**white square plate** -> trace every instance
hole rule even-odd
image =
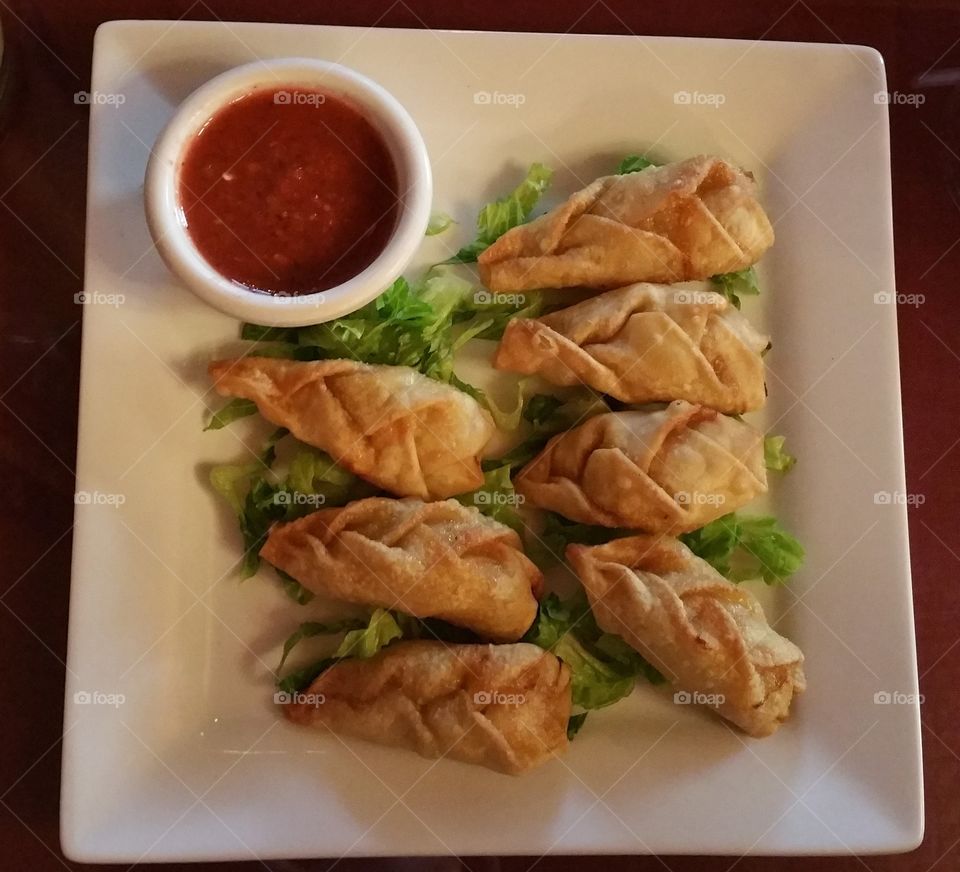
[[[873,49],[845,46],[594,36],[458,33],[255,24],[114,22],[98,30],[93,70],[84,330],[77,490],[95,496],[76,510],[62,793],[62,841],[69,857],[91,862],[366,855],[522,853],[825,853],[902,851],[917,845],[923,831],[919,718],[904,492],[895,307],[881,302],[894,293],[887,109],[874,95],[886,89],[882,60]],[[479,205],[510,187],[535,159],[554,166],[553,201],[614,168],[623,154],[649,149],[662,160],[716,152],[755,172],[778,239],[762,264],[763,297],[746,303],[750,316],[774,336],[765,424],[786,437],[800,463],[774,490],[775,510],[808,549],[808,562],[792,584],[766,599],[779,628],[807,652],[809,687],[790,722],[773,739],[750,741],[648,687],[590,720],[565,757],[521,778],[314,734],[283,723],[270,702],[278,643],[304,615],[272,582],[231,576],[239,545],[226,513],[206,487],[207,464],[240,456],[243,427],[201,433],[208,403],[205,362],[235,338],[237,326],[176,285],[153,251],[143,217],[142,184],[148,149],[180,100],[213,75],[254,58],[305,56],[342,61],[389,87],[419,123],[433,159],[437,208],[455,215],[461,226],[424,244],[426,263],[467,240]]]

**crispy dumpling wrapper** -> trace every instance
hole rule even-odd
[[[568,287],[613,288],[641,281],[667,283],[706,278],[752,266],[773,243],[774,231],[757,198],[756,184],[750,175],[717,157],[700,156],[639,172],[599,178],[544,216],[510,230],[478,256],[480,275],[485,285],[496,292]]]
[[[760,408],[765,402],[764,368],[761,354],[768,344],[768,337],[755,330],[741,313],[721,294],[637,283],[599,295],[537,319],[512,319],[507,326],[493,361],[496,368],[529,375],[539,374],[554,384],[564,386],[583,384],[628,403],[668,402],[677,398],[729,413],[741,413]]]
[[[451,645],[430,641],[408,641],[392,644],[370,659],[344,659],[321,674],[304,693],[285,706],[289,720],[308,726],[324,726],[336,733],[366,739],[380,744],[410,749],[427,758],[446,757],[516,775],[538,766],[566,749],[571,703],[570,670],[553,655],[531,644],[493,645]]]
[[[747,590],[728,581],[675,538],[640,535],[615,540],[599,546],[569,545],[565,554],[584,585],[599,627],[622,637],[657,668],[691,702],[703,701],[753,737],[771,735],[788,716],[793,698],[806,688],[801,649],[771,628],[756,598]]]
[[[578,427],[557,436],[515,477],[515,489],[534,505],[583,523],[667,533],[692,531],[752,500],[767,490],[762,434],[749,425],[700,406],[678,401],[659,411],[627,411],[597,415]]]
[[[300,440],[328,452],[341,466],[392,493],[429,499],[440,499],[477,488],[484,482],[478,456],[496,430],[490,415],[470,396],[407,367],[372,365],[341,359],[307,362],[257,357],[211,362],[209,372],[219,395],[252,399],[265,419],[288,429]]]
[[[483,638],[495,641],[517,641],[536,618],[537,600],[543,581],[542,574],[524,554],[520,538],[514,530],[454,500],[428,503],[415,499],[374,498],[355,501],[342,508],[323,509],[288,524],[273,527],[260,555],[317,594],[345,601],[403,611],[421,618],[435,617],[472,630]]]

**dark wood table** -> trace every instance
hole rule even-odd
[[[2,583],[0,642],[4,710],[0,722],[0,867],[18,872],[81,868],[63,860],[58,841],[60,740],[73,508],[75,442],[81,324],[74,295],[82,289],[87,111],[74,103],[73,93],[88,87],[94,29],[103,21],[120,18],[263,20],[349,25],[695,36],[869,44],[886,58],[890,90],[923,94],[923,104],[891,106],[898,286],[902,294],[923,294],[923,305],[899,307],[908,490],[925,498],[910,514],[923,712],[927,834],[921,849],[900,857],[791,859],[733,858],[544,858],[536,869],[797,870],[960,870],[960,539],[957,535],[960,481],[960,1],[771,0],[731,8],[731,4],[688,0],[656,4],[614,0],[541,0],[509,3],[456,0],[358,0],[338,3],[295,0],[0,0],[11,70],[0,122],[0,421],[2,476],[11,496],[0,522],[0,552],[7,564]],[[533,859],[453,858],[342,862],[342,868],[528,870]],[[274,870],[326,869],[333,861],[263,863]]]

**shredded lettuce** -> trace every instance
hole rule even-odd
[[[760,578],[769,585],[782,583],[800,568],[805,556],[804,549],[796,539],[782,529],[775,518],[767,516],[744,517],[731,512],[697,530],[679,537],[695,554],[710,563],[716,570],[729,579],[736,582]]]
[[[477,222],[477,238],[470,244],[462,248],[447,263],[467,263],[476,261],[478,255],[507,231],[527,221],[541,196],[548,186],[552,176],[552,170],[539,163],[534,163],[530,168],[524,180],[512,192],[483,207],[478,215]]]
[[[527,549],[534,562],[544,570],[555,564],[564,562],[566,547],[571,544],[598,545],[619,537],[630,535],[628,530],[583,524],[569,520],[554,512],[543,511],[544,524],[540,534],[534,535],[528,531],[527,540]]]
[[[765,465],[768,470],[786,473],[796,464],[797,459],[785,450],[785,441],[786,437],[778,435],[764,437],[764,453]]]
[[[277,686],[280,691],[292,693],[302,690],[328,668],[341,660],[349,658],[368,659],[395,640],[403,637],[403,631],[392,613],[383,609],[376,609],[367,621],[344,621],[332,624],[309,622],[302,624],[284,643],[282,658],[277,670],[278,676]],[[304,639],[319,635],[334,635],[345,631],[345,635],[333,654],[299,669],[280,679],[279,674],[293,648]]]
[[[634,154],[630,154],[623,159],[616,170],[616,174],[628,174],[638,172],[657,165],[644,156]]]
[[[440,212],[435,212],[431,214],[425,234],[427,237],[438,235],[446,231],[451,225],[456,223],[450,215]]]
[[[509,464],[502,464],[486,469],[484,473],[484,484],[476,490],[456,497],[464,505],[476,507],[483,514],[510,527],[520,534],[526,527],[516,509],[523,503],[522,495],[516,494],[511,478],[511,468]]]
[[[584,724],[587,717],[588,712],[580,712],[582,713],[571,715],[568,720],[567,731],[567,734],[568,741],[572,741],[579,732]]]
[[[348,619],[331,623],[305,622],[285,641],[280,663],[277,669],[277,686],[279,690],[290,693],[305,689],[315,678],[332,665],[347,658],[368,659],[396,640],[424,638],[453,643],[474,643],[479,641],[474,633],[436,618],[419,619],[400,612],[393,612],[378,608],[366,619]],[[345,634],[332,654],[293,671],[284,678],[279,677],[292,650],[305,639],[317,636],[333,636]]]
[[[536,456],[552,436],[575,427],[594,415],[609,412],[610,408],[599,395],[585,387],[564,397],[536,393],[525,401],[520,418],[531,425],[532,435],[497,460],[487,461],[488,465],[508,465],[512,468],[522,467]]]
[[[508,322],[514,318],[534,318],[544,313],[547,307],[543,293],[535,291],[513,294],[494,293],[484,290],[479,290],[472,294],[464,296],[455,314],[455,320],[459,322],[470,318],[467,329],[472,329],[471,338],[492,339],[501,338]],[[475,325],[483,325],[478,330]]]
[[[301,360],[347,358],[371,364],[409,366],[432,378],[452,385],[470,394],[497,414],[499,410],[488,403],[483,392],[457,378],[453,370],[454,353],[468,340],[475,337],[494,338],[502,333],[507,320],[519,311],[507,305],[489,313],[481,312],[472,301],[477,295],[472,283],[441,267],[434,267],[414,286],[402,277],[398,278],[381,296],[355,312],[329,322],[300,328],[269,328],[245,323],[241,332],[241,338],[270,343],[262,347],[271,354]],[[472,319],[456,332],[454,324]]]
[[[246,464],[226,464],[213,467],[210,473],[210,484],[228,503],[237,515],[244,546],[241,579],[255,575],[260,566],[259,552],[273,523],[293,520],[325,506],[337,506],[372,493],[372,488],[338,465],[325,453],[303,446],[290,462],[287,476],[282,479],[271,471],[276,459],[276,444],[289,433],[282,428],[273,434],[257,460]],[[312,596],[293,579],[281,573],[285,591],[297,602],[307,602]]]
[[[717,286],[717,290],[725,296],[737,309],[741,308],[740,296],[755,296],[760,294],[755,268],[751,266],[743,270],[713,276],[710,281]]]
[[[654,683],[663,682],[662,676],[619,637],[602,631],[597,625],[582,589],[574,596],[564,601],[555,594],[548,595],[541,603],[537,619],[523,639],[552,652],[567,664],[571,671],[572,701],[576,707],[587,710],[605,707],[628,695],[641,676]]]
[[[298,605],[305,605],[314,599],[315,595],[294,578],[278,568],[274,567],[275,571],[281,582],[284,593]]]
[[[221,429],[236,420],[255,414],[257,410],[257,406],[253,401],[241,398],[234,398],[229,401],[218,411],[212,415],[204,431]]]
[[[312,621],[301,623],[296,631],[286,639],[283,647],[281,659],[277,669],[277,674],[281,672],[292,650],[303,640],[321,635],[333,635],[355,630],[362,630],[367,627],[368,622],[361,619],[346,619],[327,624]]]

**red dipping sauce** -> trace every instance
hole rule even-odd
[[[359,274],[383,251],[396,225],[399,211],[398,173],[383,137],[354,106],[322,92],[291,88],[255,92],[238,99],[213,115],[187,149],[179,173],[179,199],[189,235],[203,257],[218,273],[252,290],[281,295],[302,295],[329,289]]]

